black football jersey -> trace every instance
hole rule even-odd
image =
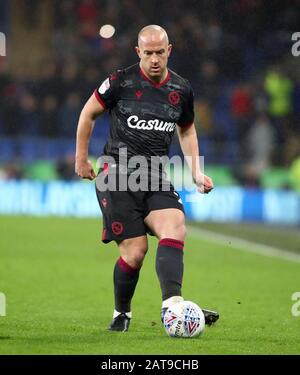
[[[139,65],[135,65],[112,74],[95,90],[94,94],[103,107],[109,111],[111,125],[109,138],[104,148],[104,154],[113,157],[118,164],[119,160],[119,149],[127,148],[128,161],[131,156],[142,155],[148,160],[153,156],[163,156],[168,154],[170,144],[177,125],[183,127],[191,125],[194,121],[193,92],[189,82],[169,69],[167,76],[163,82],[156,84],[145,76]]]

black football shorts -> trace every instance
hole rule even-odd
[[[127,191],[112,191],[108,190],[102,191],[98,189],[96,183],[96,191],[97,197],[103,216],[103,223],[102,242],[107,243],[114,240],[121,241],[125,239],[141,236],[151,232],[144,222],[145,218],[151,211],[170,208],[177,208],[184,212],[184,208],[179,195],[171,183],[169,191]]]

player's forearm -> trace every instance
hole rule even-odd
[[[88,154],[89,144],[92,133],[94,126],[95,120],[94,120],[83,111],[82,112],[80,116],[77,129],[76,142],[76,160],[83,161],[88,160]]]
[[[96,118],[102,114],[105,110],[103,106],[100,105],[94,94],[88,99],[88,100],[82,110],[80,115],[77,129],[76,144],[76,161],[84,162],[88,160],[88,151],[90,138],[93,130]]]
[[[186,161],[191,171],[194,182],[202,175],[200,163],[199,151],[199,147],[198,142],[196,130],[194,124],[188,129],[179,129],[178,133],[180,145]]]

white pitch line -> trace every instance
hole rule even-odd
[[[279,258],[295,262],[300,262],[300,255],[295,253],[271,246],[266,245],[239,238],[232,236],[220,234],[215,232],[190,226],[188,228],[188,235],[201,239],[205,239],[218,244],[245,251],[255,253],[260,255]]]

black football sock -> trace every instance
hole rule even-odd
[[[135,289],[138,281],[140,269],[134,268],[127,264],[121,256],[117,261],[114,270],[114,284],[115,306],[115,310],[119,312],[131,312],[131,300],[134,294]]]
[[[183,260],[183,252],[184,242],[178,240],[167,238],[165,238],[159,241],[156,257],[156,270],[160,283],[162,293],[162,297],[163,301],[173,296],[181,296],[181,292],[183,273],[184,269]]]

